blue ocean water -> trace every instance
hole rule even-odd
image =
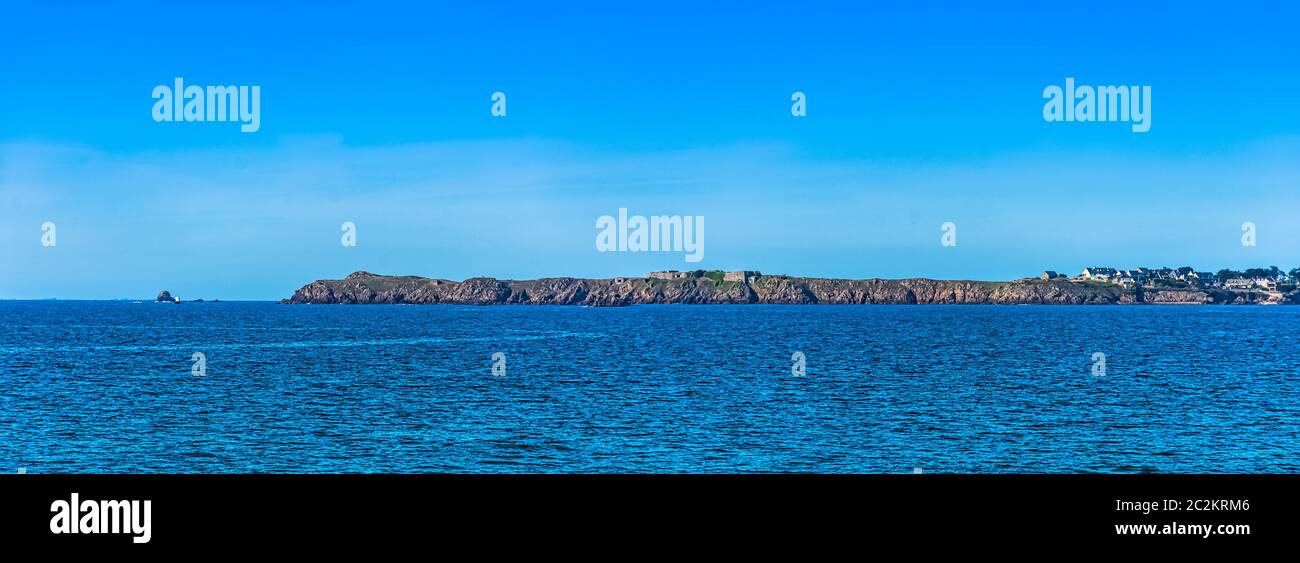
[[[506,306],[295,306],[266,303],[0,302],[0,465],[32,472],[913,472],[1278,472],[1300,472],[1300,349],[1300,306],[644,306],[621,308]],[[791,354],[805,353],[807,376],[791,375]],[[193,352],[206,355],[206,375],[191,375]],[[506,376],[492,375],[493,353],[506,354]],[[1093,376],[1095,352],[1106,354],[1106,375]]]

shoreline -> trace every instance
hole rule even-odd
[[[1115,305],[1300,304],[1300,291],[1238,290],[1206,287],[1128,288],[1105,282],[1031,278],[1008,281],[937,280],[922,278],[894,279],[862,279],[808,278],[752,272],[653,272],[648,276],[593,279],[560,277],[531,280],[503,280],[482,276],[461,281],[413,276],[388,276],[359,271],[339,280],[317,280],[302,287],[280,304],[558,305],[608,307],[663,304],[771,304],[775,305],[920,304],[1000,304]]]

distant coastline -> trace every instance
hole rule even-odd
[[[444,304],[477,305],[510,304],[609,306],[649,304],[1193,304],[1300,304],[1300,292],[1286,273],[1266,281],[1244,283],[1232,278],[1213,282],[1197,280],[1206,273],[1162,276],[1173,269],[1121,271],[1105,268],[1089,268],[1081,276],[1067,277],[1048,271],[1038,277],[1006,281],[937,280],[924,278],[859,280],[768,275],[759,272],[710,270],[649,272],[646,276],[590,279],[564,277],[529,280],[502,280],[485,276],[459,281],[411,276],[389,276],[357,271],[340,280],[319,280],[306,284],[281,304]]]

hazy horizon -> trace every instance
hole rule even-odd
[[[798,5],[731,7],[683,4],[680,9],[595,6],[414,6],[345,18],[261,5],[236,27],[194,6],[128,14],[110,5],[47,13],[18,5],[0,26],[0,52],[7,53],[0,88],[0,298],[116,299],[168,289],[178,295],[229,300],[277,300],[315,279],[338,279],[354,271],[447,278],[617,277],[667,269],[746,269],[810,277],[1005,280],[1034,276],[1045,268],[1072,274],[1087,266],[1231,268],[1300,266],[1300,108],[1288,96],[1300,87],[1300,40],[1291,31],[1291,18],[1125,6],[1141,30],[1083,22],[1064,7],[971,22],[978,9],[917,6],[806,11]],[[707,251],[700,263],[686,263],[678,253],[596,252],[594,221],[621,208],[642,215],[697,215],[707,219]],[[1044,90],[1069,78],[1080,84],[1150,85],[1153,101],[1149,132],[1133,133],[1127,123],[1054,123],[1043,120]],[[178,78],[195,85],[259,85],[260,130],[245,134],[233,123],[155,123],[151,91]],[[807,94],[807,117],[791,116],[792,92]],[[340,246],[340,224],[356,224],[356,247]],[[508,115],[493,118],[491,95],[508,94]],[[938,243],[946,222],[957,225],[957,246]],[[44,223],[57,225],[57,246],[42,246]],[[1257,245],[1241,244],[1243,223],[1257,226]]]

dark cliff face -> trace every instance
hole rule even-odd
[[[959,281],[920,279],[887,280],[877,279],[857,280],[764,276],[748,281],[717,281],[704,277],[675,280],[639,278],[596,279],[554,278],[521,281],[474,277],[463,282],[407,276],[384,276],[358,271],[341,280],[319,280],[300,288],[284,303],[307,304],[526,304],[615,306],[642,304],[1105,304],[1152,303],[1189,304],[1282,302],[1300,303],[1300,295],[1294,293],[1282,296],[1260,292],[1235,292],[1220,290],[1170,289],[1135,291],[1108,284],[1031,279],[1002,282]]]

